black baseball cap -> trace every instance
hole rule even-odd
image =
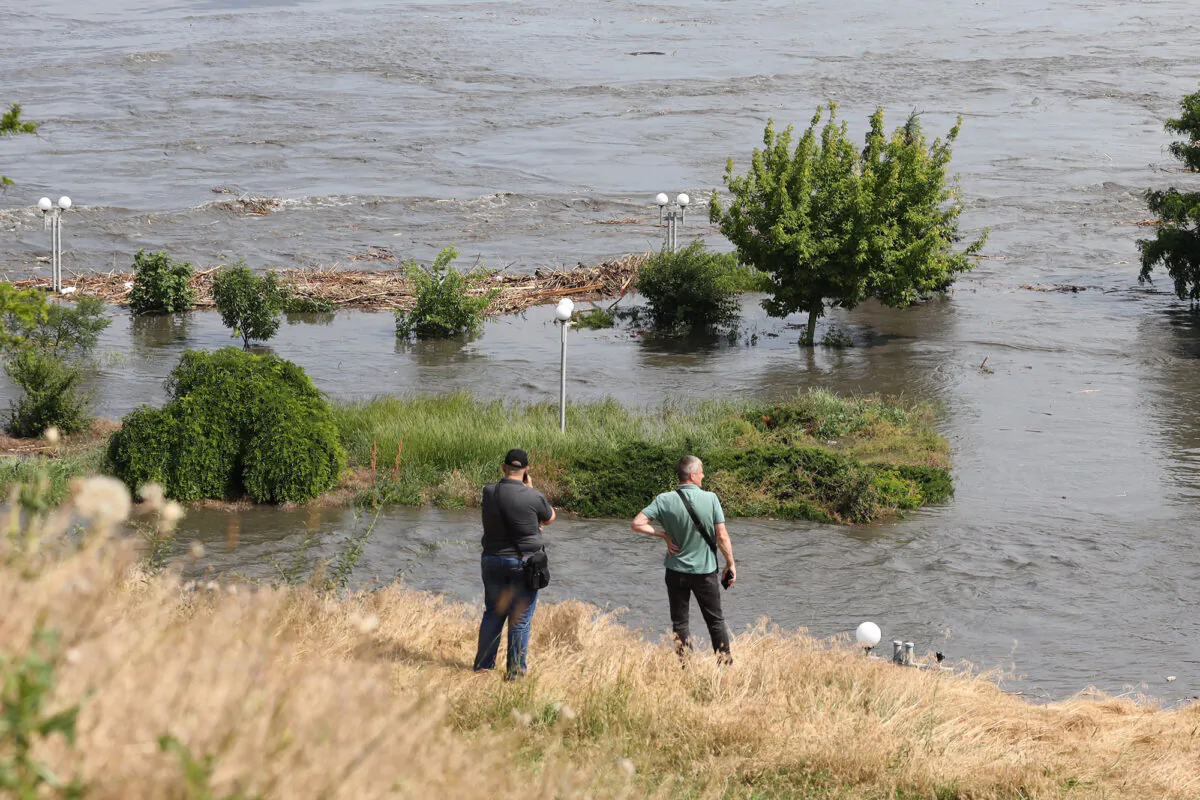
[[[529,459],[528,455],[524,450],[518,449],[512,449],[505,455],[504,463],[508,466],[516,468],[525,468],[529,466]]]

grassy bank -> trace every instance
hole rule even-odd
[[[1164,712],[1123,699],[1079,700],[1035,706],[1000,691],[985,679],[920,672],[865,659],[853,650],[763,626],[736,637],[733,666],[719,670],[711,657],[698,657],[683,671],[667,645],[653,645],[591,608],[575,602],[541,604],[534,622],[530,678],[517,684],[470,671],[479,610],[399,587],[341,598],[302,587],[184,586],[171,572],[146,573],[128,542],[93,532],[81,541],[63,538],[69,519],[50,517],[35,548],[24,537],[0,537],[0,682],[9,688],[18,674],[39,679],[20,719],[43,719],[78,707],[74,748],[60,734],[37,735],[24,757],[84,786],[89,798],[546,798],[861,798],[873,800],[1044,798],[1183,798],[1200,796],[1200,705]],[[0,727],[0,765],[17,751],[14,738]],[[79,513],[100,514],[95,492]],[[17,713],[6,687],[3,714]]]
[[[496,479],[499,460],[511,446],[530,451],[535,483],[559,506],[586,516],[632,517],[656,493],[673,487],[675,461],[687,452],[705,459],[708,488],[720,493],[728,515],[859,522],[945,500],[952,491],[948,468],[948,444],[933,430],[933,409],[925,404],[897,405],[872,397],[843,398],[815,390],[775,405],[733,401],[714,401],[644,413],[629,410],[612,400],[569,406],[566,435],[559,432],[556,406],[493,403],[466,396],[384,398],[336,406],[336,421],[353,465],[374,470],[365,498],[374,503],[425,504],[458,507],[476,504],[482,484]]]

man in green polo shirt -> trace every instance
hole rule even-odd
[[[731,541],[726,528],[722,507],[716,494],[700,489],[704,476],[702,461],[694,456],[684,456],[677,464],[678,490],[660,494],[633,519],[633,531],[663,539],[668,547],[665,562],[667,591],[677,650],[681,653],[693,645],[689,629],[690,596],[695,595],[718,657],[726,663],[730,660],[730,639],[721,608],[721,585],[731,586],[737,578]],[[719,547],[726,564],[723,579],[718,577],[716,551]],[[660,532],[649,523],[655,519],[666,529]],[[692,511],[704,527],[704,532],[698,531]]]

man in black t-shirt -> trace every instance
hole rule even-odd
[[[481,567],[485,607],[480,627],[477,652],[474,663],[475,671],[494,669],[504,623],[508,623],[506,680],[524,677],[531,622],[536,606],[538,590],[527,587],[523,566],[529,555],[544,548],[541,528],[555,519],[555,512],[542,493],[534,489],[529,474],[529,459],[524,450],[514,449],[507,452],[502,469],[504,476],[500,481],[485,486],[482,495],[482,518],[483,526]]]

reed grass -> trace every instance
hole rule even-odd
[[[81,540],[44,538],[33,551],[0,538],[0,651],[21,656],[38,630],[55,630],[60,641],[48,710],[80,707],[74,748],[58,737],[37,743],[33,755],[59,775],[77,776],[93,800],[196,797],[331,798],[396,797],[429,798],[825,798],[977,800],[1200,797],[1200,705],[1165,711],[1130,699],[1079,698],[1038,706],[1002,692],[984,676],[934,674],[867,660],[850,646],[760,624],[734,638],[732,667],[719,668],[711,656],[695,656],[684,671],[667,644],[652,644],[595,609],[574,601],[541,604],[534,620],[529,679],[506,684],[499,674],[470,672],[479,609],[399,586],[341,597],[307,587],[266,588],[234,584],[186,585],[174,570],[146,573],[129,540],[93,532]],[[172,736],[208,773],[186,773],[177,754],[160,748],[161,736]],[[0,735],[0,760],[9,740]]]
[[[731,514],[784,514],[796,467],[780,466],[779,480],[748,481],[745,469],[721,469],[722,458],[746,456],[745,462],[765,448],[806,449],[843,456],[827,468],[844,470],[846,465],[915,466],[945,471],[949,464],[949,446],[934,428],[935,409],[928,404],[889,402],[877,397],[840,397],[824,391],[809,391],[772,406],[745,400],[721,400],[667,405],[651,410],[630,409],[611,399],[568,406],[566,432],[559,432],[557,405],[508,403],[462,395],[390,397],[335,405],[335,420],[353,466],[372,469],[372,487],[364,497],[374,503],[431,504],[452,507],[475,505],[482,485],[496,479],[502,455],[514,446],[530,452],[533,481],[556,504],[587,514],[633,514],[640,508],[602,502],[588,495],[600,481],[597,472],[620,473],[647,498],[671,486],[674,460],[687,453],[717,458],[709,472],[712,482],[735,497]],[[839,512],[814,501],[801,510],[817,519],[839,518]],[[879,507],[885,514],[896,507]]]

